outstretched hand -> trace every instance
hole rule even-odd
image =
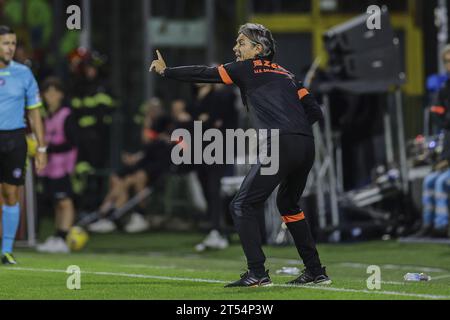
[[[162,74],[163,72],[166,68],[166,64],[159,51],[160,50],[156,50],[156,51],[158,58],[152,62],[150,67],[149,70],[150,72],[153,71],[157,72],[158,74]]]

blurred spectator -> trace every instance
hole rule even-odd
[[[109,154],[109,127],[112,121],[112,113],[115,109],[115,103],[110,93],[106,79],[100,73],[100,67],[105,62],[96,54],[89,52],[84,52],[79,48],[81,59],[77,65],[76,73],[73,81],[71,90],[72,98],[71,102],[79,125],[82,129],[80,133],[80,151],[79,160],[87,162],[95,168],[102,168],[106,167],[108,158],[104,156]]]
[[[445,72],[441,74],[438,73],[430,75],[427,79],[427,83],[426,84],[428,96],[428,100],[426,106],[431,105],[431,112],[430,117],[431,123],[431,127],[430,134],[438,134],[443,128],[443,123],[444,117],[441,116],[444,110],[440,107],[450,95],[449,94],[448,89],[443,89],[449,86],[446,84],[449,79],[450,69],[448,60],[450,59],[450,45],[446,45],[443,50],[441,57],[444,63],[445,68]]]
[[[444,137],[443,146],[443,150],[437,162],[433,167],[433,171],[425,177],[423,184],[422,205],[423,203],[423,216],[422,227],[414,236],[431,236],[444,237],[448,235],[449,221],[449,204],[450,182],[450,170],[449,166],[450,162],[450,81],[448,78],[439,90],[437,103],[430,109],[434,116],[434,120],[439,123],[438,126],[442,128]],[[442,56],[447,72],[450,73],[450,44],[444,48]]]
[[[141,128],[143,127],[150,128],[151,126],[149,122],[153,121],[164,114],[164,110],[160,99],[156,97],[151,98],[140,106],[139,111],[133,118],[134,123]]]
[[[237,112],[235,106],[236,97],[233,90],[221,84],[197,84],[198,89],[196,99],[191,107],[191,111],[195,118],[203,122],[203,130],[214,128],[220,130],[225,137],[225,129],[235,129],[237,124]],[[225,234],[223,225],[224,217],[223,203],[221,197],[221,180],[226,174],[229,166],[221,164],[203,164],[195,166],[204,194],[207,204],[207,211],[210,221],[209,233],[204,240],[195,247],[197,251],[203,251],[208,248],[213,249],[223,249],[228,247],[228,240]],[[223,155],[226,152],[224,145]]]
[[[172,101],[170,111],[170,116],[172,124],[172,130],[179,129],[185,129],[189,131],[193,136],[194,132],[194,121],[192,116],[190,112],[188,112],[187,105],[185,101],[181,99],[177,99]],[[189,172],[195,169],[193,164],[182,164],[174,167],[173,171],[180,174]],[[187,144],[183,144],[183,149],[187,148],[191,148],[191,155],[194,150],[193,145],[189,146]]]
[[[25,1],[19,0],[7,0],[3,9],[5,17],[12,25],[16,26],[19,31],[24,34],[23,39],[30,41],[29,46],[36,49],[44,48],[48,45],[51,37],[53,22],[53,14],[51,4],[45,0],[29,0]]]
[[[170,121],[168,117],[162,113],[162,107],[158,100],[152,99],[147,106],[147,111],[144,117],[141,137],[142,143],[141,151],[133,154],[127,153],[123,153],[122,160],[124,167],[110,177],[109,190],[100,207],[98,212],[103,218],[89,225],[88,229],[92,232],[106,233],[116,230],[119,222],[111,218],[112,213],[126,204],[129,199],[129,192],[132,191],[137,194],[142,191],[148,186],[155,186],[169,169],[170,163],[170,139],[169,135],[170,125]],[[144,218],[145,202],[141,202],[134,210],[127,225],[124,228],[126,232],[132,233],[144,231],[150,227],[148,221]]]
[[[444,148],[439,161],[433,167],[433,171],[426,176],[423,183],[423,192],[422,197],[423,213],[422,228],[414,235],[420,237],[429,236],[446,237],[448,233],[448,229],[449,215],[448,211],[450,186],[450,171],[449,167],[450,155],[449,137],[447,132],[446,134]]]
[[[79,48],[71,55],[70,62],[72,74],[70,88],[72,107],[80,129],[79,136],[79,156],[76,168],[77,186],[77,193],[84,195],[80,197],[82,210],[92,210],[99,204],[98,191],[103,189],[105,176],[109,175],[109,165],[111,140],[110,133],[112,121],[112,114],[115,110],[116,103],[109,92],[108,85],[105,76],[101,74],[101,67],[105,62],[105,58],[94,52]],[[80,178],[88,176],[85,180]]]
[[[32,63],[31,59],[30,59],[25,47],[24,46],[19,44],[16,49],[15,56],[15,60],[18,62],[28,66],[30,68],[32,68]]]
[[[186,102],[185,101],[181,99],[177,99],[172,102],[171,107],[171,117],[174,122],[174,126],[178,128],[188,128],[192,126],[192,116],[187,110]]]
[[[51,77],[45,80],[42,85],[42,95],[47,114],[45,120],[45,139],[48,144],[48,163],[46,167],[38,176],[41,176],[44,189],[44,194],[51,203],[55,213],[55,224],[56,230],[55,234],[47,239],[44,243],[37,246],[38,252],[61,253],[67,253],[70,251],[66,243],[66,237],[69,230],[72,226],[74,222],[75,212],[73,200],[73,195],[70,176],[74,170],[77,154],[77,130],[76,123],[70,108],[63,105],[64,93],[62,84],[59,79]]]

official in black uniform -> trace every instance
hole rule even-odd
[[[198,66],[188,66],[168,68],[158,50],[158,59],[152,62],[150,69],[167,78],[193,82],[235,84],[240,88],[243,101],[248,110],[255,129],[277,129],[279,133],[279,171],[272,175],[265,175],[260,172],[264,165],[258,162],[252,166],[230,206],[231,213],[247,259],[248,271],[241,275],[240,279],[225,286],[228,287],[247,287],[272,285],[271,280],[264,266],[265,256],[261,247],[262,241],[257,216],[263,214],[264,202],[278,185],[277,205],[282,217],[292,235],[298,251],[306,267],[298,278],[288,283],[294,285],[313,283],[329,284],[331,281],[321,264],[309,226],[304,214],[298,204],[314,161],[315,148],[311,125],[323,116],[320,108],[313,97],[295,78],[293,74],[272,61],[275,53],[275,44],[271,32],[262,25],[247,23],[240,28],[234,49],[237,61],[216,67]],[[269,138],[267,142],[270,150],[270,144],[273,139]]]

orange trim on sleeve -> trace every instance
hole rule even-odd
[[[303,88],[299,90],[298,89],[298,93],[299,99],[301,99],[310,93],[309,92],[307,89]]]
[[[219,74],[222,80],[225,84],[229,85],[233,84],[233,83],[232,79],[231,79],[223,65],[220,65],[218,68]]]
[[[302,220],[306,219],[305,218],[304,212],[301,212],[295,215],[283,216],[282,215],[282,219],[284,223],[290,223]]]
[[[430,110],[433,113],[439,114],[441,115],[445,113],[445,107],[441,106],[432,106]]]

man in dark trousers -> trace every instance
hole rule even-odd
[[[202,121],[204,129],[218,129],[224,136],[226,129],[235,129],[237,124],[237,112],[235,108],[235,100],[236,96],[230,87],[220,84],[197,84],[197,96],[191,108],[191,112],[195,119]],[[229,243],[224,231],[221,191],[221,180],[226,174],[227,166],[222,164],[202,164],[195,167],[204,193],[207,204],[207,212],[210,219],[209,233],[203,241],[195,246],[196,251],[200,252],[209,249],[223,249],[227,248]],[[222,152],[225,152],[224,147]]]
[[[252,166],[230,206],[231,213],[247,259],[248,269],[237,281],[227,284],[226,287],[254,287],[271,285],[272,282],[264,265],[266,259],[262,249],[262,241],[257,218],[264,210],[264,203],[276,187],[280,185],[277,197],[277,205],[284,221],[293,237],[296,246],[306,268],[298,278],[288,283],[292,285],[315,284],[330,284],[331,282],[322,265],[307,221],[303,212],[299,206],[299,201],[314,161],[315,150],[311,124],[322,118],[322,112],[315,100],[309,93],[295,78],[293,74],[272,61],[275,53],[275,44],[271,32],[262,25],[247,23],[240,28],[234,49],[237,61],[216,67],[198,66],[187,66],[172,68],[167,67],[159,51],[157,51],[158,59],[152,62],[150,69],[167,78],[193,82],[235,84],[240,88],[243,101],[249,111],[255,130],[274,130],[278,132],[278,137],[269,136],[266,142],[268,146],[275,140],[279,145],[279,170],[273,174],[264,174],[265,168],[264,161],[258,162]]]

